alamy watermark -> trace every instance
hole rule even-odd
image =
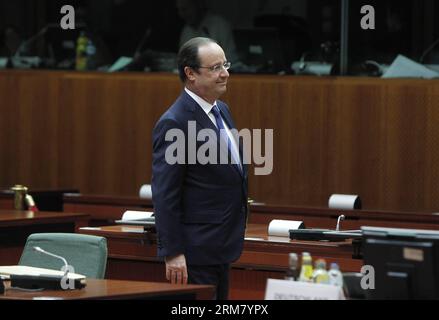
[[[369,5],[364,5],[363,7],[362,5],[360,12],[364,15],[360,21],[360,25],[363,30],[374,30],[375,28],[375,10],[373,6]]]
[[[64,15],[61,19],[60,23],[60,27],[64,30],[73,30],[76,28],[75,19],[75,10],[73,6],[71,5],[65,5],[61,7],[60,12],[60,13]]]
[[[60,12],[63,16],[60,22],[60,27],[64,30],[73,30],[76,28],[75,21],[75,8],[71,5],[63,5],[60,10]],[[361,19],[360,24],[361,28],[365,30],[375,30],[375,8],[371,5],[363,5],[360,10],[360,13],[364,15]]]
[[[65,266],[63,266],[61,270],[62,271],[64,272],[64,276],[62,277],[60,285],[62,290],[74,290],[75,288],[75,280],[67,275],[69,275],[69,273],[74,273],[75,271],[73,266],[69,265]]]
[[[373,266],[369,265],[366,265],[362,266],[361,271],[360,271],[363,276],[362,276],[360,284],[362,289],[365,290],[374,290],[375,288],[375,270]]]
[[[227,130],[221,129],[219,136],[215,130],[207,128],[196,131],[196,121],[188,121],[187,136],[183,130],[176,128],[171,129],[166,132],[165,139],[168,142],[173,142],[166,148],[165,160],[169,165],[182,164],[199,164],[203,165],[212,164],[234,164],[239,165],[239,160],[235,158],[228,145],[228,140]],[[252,164],[252,159],[255,166],[254,171],[255,175],[268,175],[272,173],[273,169],[273,129],[252,129],[243,129],[238,132],[236,129],[230,129],[231,134],[235,141],[242,141],[242,156],[241,163],[246,164]],[[197,148],[197,142],[205,142],[200,146]],[[218,150],[218,137],[219,141],[220,150]],[[265,154],[261,155],[264,148]],[[264,141],[261,134],[264,133]]]

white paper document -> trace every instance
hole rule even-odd
[[[0,266],[0,275],[4,276],[19,275],[39,276],[46,275],[54,275],[63,276],[65,271],[49,269],[32,267],[26,266],[16,265],[14,266]],[[69,272],[68,274],[68,278],[73,279],[83,279],[87,278],[83,275]]]
[[[145,211],[127,211],[123,214],[122,219],[122,221],[128,221],[141,220],[145,220],[149,218],[152,218],[154,213],[153,212]]]
[[[416,62],[402,55],[398,55],[391,65],[383,75],[382,78],[423,78],[428,79],[435,78],[439,77],[439,73],[433,70],[428,68],[422,64]]]

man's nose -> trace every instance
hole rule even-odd
[[[220,76],[224,78],[228,78],[230,74],[229,75],[228,69],[227,71],[224,67],[221,69]]]

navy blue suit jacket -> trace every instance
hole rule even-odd
[[[229,263],[238,259],[242,251],[247,214],[247,168],[244,164],[242,173],[236,165],[228,164],[195,164],[188,164],[188,144],[186,139],[185,148],[186,163],[170,165],[165,160],[166,149],[174,142],[165,140],[166,132],[170,129],[180,129],[188,137],[188,121],[195,121],[197,134],[201,129],[209,128],[217,132],[216,128],[203,109],[184,91],[175,102],[162,116],[154,127],[153,134],[152,193],[158,239],[158,256],[163,257],[184,254],[188,265],[209,265]],[[225,103],[216,101],[222,115],[229,128],[235,128],[229,109]],[[218,135],[209,142],[217,143],[217,151],[221,152]],[[205,141],[196,143],[197,150]],[[240,145],[241,160],[242,158],[242,146]]]

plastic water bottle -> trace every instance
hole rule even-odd
[[[329,283],[336,286],[343,287],[343,276],[337,263],[331,263],[331,266],[329,272]]]
[[[312,282],[313,268],[312,263],[312,259],[311,255],[307,252],[303,252],[302,255],[302,261],[301,272],[299,277],[299,281],[304,282]]]
[[[85,71],[87,68],[87,49],[88,39],[86,36],[85,32],[81,32],[81,33],[77,40],[76,53],[76,70],[79,71]]]
[[[295,253],[290,253],[289,256],[289,267],[287,271],[285,276],[285,280],[296,281],[298,280],[299,274],[299,266],[298,255]]]
[[[326,269],[326,261],[322,259],[318,259],[315,263],[315,268],[313,274],[313,282],[316,283],[325,284],[329,284],[329,275],[327,270]]]

